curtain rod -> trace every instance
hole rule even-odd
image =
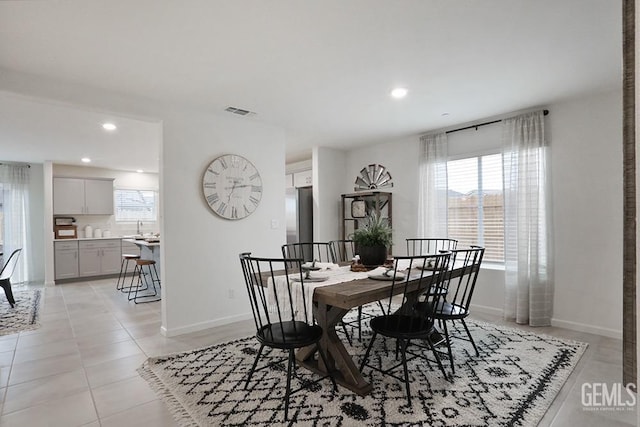
[[[464,127],[452,130],[446,131],[445,133],[447,134],[456,132],[469,129],[476,129],[479,127],[497,123],[504,121],[501,118],[500,120],[496,120],[477,124]],[[549,114],[549,110],[544,109],[543,113],[545,116]]]
[[[0,165],[8,165],[21,166],[25,166],[29,168],[32,166],[29,164],[20,163],[4,162],[0,162]]]

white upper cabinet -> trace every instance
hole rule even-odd
[[[85,179],[85,204],[87,211],[84,213],[91,214],[102,214],[113,215],[114,211],[114,195],[113,180],[93,180]]]
[[[67,178],[53,177],[53,215],[84,214],[113,215],[113,179],[91,179]]]
[[[312,186],[312,170],[304,170],[306,171],[295,172],[293,175],[293,183],[295,188],[301,187]]]

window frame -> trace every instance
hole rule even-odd
[[[484,156],[499,155],[503,156],[502,150],[499,147],[482,150],[470,151],[447,156],[447,165],[452,161],[474,158],[478,159]],[[483,264],[489,264],[499,269],[503,269],[505,264],[504,257],[504,252],[502,261],[490,260],[483,260]],[[504,182],[504,164],[502,161],[501,168],[502,177]],[[447,225],[449,222],[449,207],[447,206]],[[502,189],[503,201],[504,202],[504,184]],[[478,236],[483,229],[483,228],[478,228]],[[483,206],[481,200],[478,207],[479,209]],[[447,176],[447,189],[449,189],[448,183],[449,179]],[[504,222],[503,224],[503,241],[504,239]],[[449,174],[449,169],[447,166],[447,175]],[[479,211],[479,218],[483,213]],[[503,205],[503,217],[504,215],[504,204]],[[451,238],[455,238],[455,236],[450,236]],[[449,199],[447,198],[447,205]]]
[[[113,192],[114,202],[114,220],[116,224],[129,224],[136,223],[140,221],[147,223],[153,224],[158,222],[159,210],[159,191],[157,188],[139,187],[116,187]],[[118,212],[119,206],[117,202],[118,199],[117,194],[118,191],[128,191],[153,192],[154,196],[154,204],[153,208],[154,214],[154,219],[143,218],[131,219],[118,219]]]

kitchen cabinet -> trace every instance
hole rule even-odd
[[[79,241],[79,277],[96,276],[114,274],[118,274],[120,270],[121,258],[121,239],[104,239],[100,240]]]
[[[113,215],[113,201],[114,197],[113,188],[113,179],[91,179],[73,178],[53,177],[53,215],[85,214],[106,215]]]
[[[76,278],[79,276],[78,261],[78,252],[79,250],[77,241],[71,241],[67,242],[54,242],[54,248],[55,280]]]

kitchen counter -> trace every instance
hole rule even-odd
[[[111,237],[91,238],[75,238],[69,239],[71,238],[54,239],[54,242],[65,241],[79,241],[100,240],[111,240],[116,239],[120,240],[124,239],[123,237],[119,236],[109,236]]]
[[[157,247],[161,246],[159,241],[155,241],[149,242],[143,239],[122,238],[122,241],[133,243],[140,246],[151,247]]]

